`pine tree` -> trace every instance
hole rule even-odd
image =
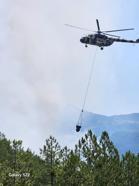
[[[41,156],[36,155],[29,150],[30,149],[25,150],[22,146],[22,141],[18,140],[11,141],[6,139],[4,135],[0,133],[0,183],[6,186],[12,185],[21,186],[27,185],[28,186],[48,186],[52,185],[57,186],[106,186],[139,186],[139,155],[134,154],[129,151],[121,157],[118,152],[114,145],[110,139],[107,132],[103,132],[99,140],[97,138],[90,129],[85,136],[80,139],[78,143],[73,150],[69,150],[67,147],[61,148],[59,144],[55,138],[51,136],[47,139],[45,144],[41,150]],[[15,173],[22,175],[21,177],[10,177],[9,174],[12,174]]]
[[[57,179],[56,181],[57,173],[57,169],[58,169],[60,165],[61,155],[61,148],[59,144],[55,138],[51,136],[50,135],[49,139],[46,139],[46,143],[45,144],[41,150],[40,152],[43,159],[44,159],[46,168],[46,181],[47,185],[56,185]]]
[[[134,154],[129,151],[130,152],[127,152],[122,158],[122,162],[121,160],[122,165],[122,169],[123,171],[122,175],[123,179],[123,186],[135,186],[139,185],[139,157],[134,155]]]

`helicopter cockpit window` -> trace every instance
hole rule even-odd
[[[87,36],[90,38],[93,39],[96,37],[92,34]]]

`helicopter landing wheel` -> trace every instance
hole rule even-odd
[[[101,47],[101,50],[103,50],[103,47]]]
[[[87,48],[88,46],[86,43],[85,47]]]

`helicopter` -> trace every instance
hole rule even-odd
[[[81,43],[85,44],[85,47],[88,47],[88,45],[95,45],[99,47],[100,47],[101,50],[103,50],[105,46],[106,47],[111,45],[115,42],[119,42],[132,43],[139,43],[139,39],[133,40],[120,39],[120,36],[110,34],[108,33],[116,32],[125,31],[134,30],[134,28],[121,29],[115,30],[102,31],[101,32],[99,23],[98,19],[96,19],[97,29],[97,31],[94,31],[79,27],[68,24],[64,24],[67,26],[68,26],[78,29],[94,32],[94,34],[91,34],[81,38],[80,41]]]

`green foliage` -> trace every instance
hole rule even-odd
[[[139,156],[135,156],[134,154],[129,151],[129,152],[126,153],[122,158],[121,164],[122,166],[122,172],[123,182],[123,186],[135,186],[139,185]]]
[[[40,155],[36,155],[29,150],[30,149],[25,150],[22,146],[22,141],[18,140],[11,141],[6,139],[6,137],[0,132],[0,183],[3,183],[4,186],[16,185],[17,186],[51,186],[49,185],[58,186],[124,186],[139,186],[139,155],[134,154],[129,151],[124,155],[120,157],[118,151],[110,139],[108,134],[105,130],[99,139],[89,130],[85,136],[80,139],[74,150],[71,150],[66,147],[62,148],[54,137],[50,136],[45,142],[44,146],[40,151]]]

